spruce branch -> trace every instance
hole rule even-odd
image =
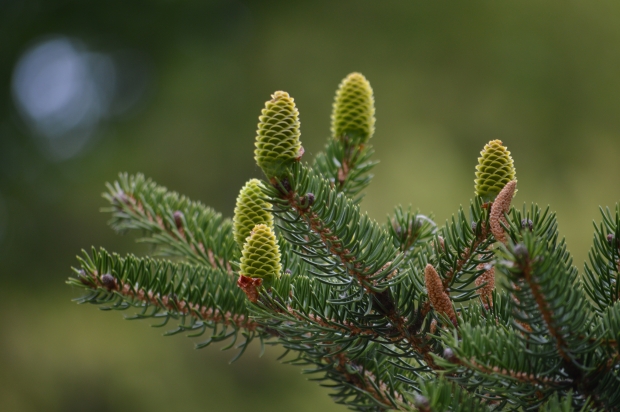
[[[587,355],[593,353],[596,347],[589,339],[595,330],[592,326],[593,319],[588,302],[581,290],[574,287],[577,283],[577,272],[563,241],[557,244],[537,239],[534,235],[527,231],[522,233],[522,243],[512,244],[501,252],[499,270],[507,276],[507,289],[516,297],[514,301],[515,319],[528,325],[528,328],[522,328],[522,332],[530,342],[535,342],[558,354],[572,379],[578,379],[586,372],[592,370],[594,359]]]
[[[132,256],[123,257],[100,250],[93,249],[90,255],[85,252],[79,259],[81,269],[74,269],[76,276],[68,279],[67,284],[88,290],[87,294],[77,299],[77,303],[87,303],[102,305],[103,310],[123,310],[134,308],[139,310],[136,314],[130,315],[127,319],[143,319],[152,318],[160,321],[159,326],[165,326],[171,318],[178,321],[177,328],[168,332],[167,335],[183,332],[190,332],[191,337],[200,336],[210,329],[212,333],[208,340],[197,345],[202,348],[212,342],[230,339],[229,349],[236,343],[239,334],[243,335],[243,341],[237,347],[245,350],[248,344],[261,330],[260,325],[249,318],[244,296],[227,273],[219,269],[165,261],[160,261]]]
[[[321,376],[311,379],[321,382],[321,385],[336,391],[330,394],[337,403],[343,404],[354,410],[363,411],[383,411],[390,410],[409,411],[414,409],[401,394],[402,384],[392,378],[394,374],[394,368],[386,362],[383,355],[371,347],[367,350],[365,358],[352,358],[348,356],[346,351],[341,350],[337,347],[316,346],[312,347],[305,346],[299,347],[293,339],[284,343],[285,347],[295,351],[296,356],[286,361],[288,363],[305,367],[304,374],[317,374]]]
[[[397,206],[392,217],[388,217],[388,222],[387,227],[394,241],[394,246],[400,250],[404,255],[406,259],[410,259],[415,258],[418,254],[423,252],[425,247],[437,231],[437,226],[432,217],[428,217],[419,213],[415,213],[411,212],[411,208],[405,211],[402,206]]]
[[[577,410],[573,408],[573,396],[572,392],[568,392],[566,396],[560,398],[556,392],[540,409],[540,412],[573,412]],[[603,409],[595,408],[593,410],[591,403],[587,402],[583,407],[579,409],[580,412],[592,411],[593,412],[600,411]]]
[[[606,309],[600,318],[601,324],[601,330],[603,333],[603,344],[614,351],[617,351],[618,341],[620,341],[620,302],[617,302]]]
[[[477,393],[481,397],[498,402],[507,401],[516,408],[539,406],[546,397],[561,388],[572,388],[574,380],[561,371],[561,359],[549,357],[546,350],[538,345],[524,342],[519,331],[509,327],[488,323],[482,326],[460,325],[458,337],[453,331],[442,331],[442,340],[447,348],[443,357],[436,356],[437,363],[445,369],[448,378]]]
[[[595,231],[592,249],[589,253],[589,264],[585,264],[583,283],[584,289],[593,302],[597,312],[601,313],[620,299],[620,245],[618,241],[620,234],[620,205],[616,204],[614,216],[609,209],[601,210],[603,220],[598,226],[594,224]]]
[[[444,379],[431,380],[427,380],[419,379],[420,395],[416,396],[414,404],[419,412],[442,412],[455,411],[486,412],[492,410],[484,401],[471,395],[467,391],[455,384]]]
[[[185,258],[191,262],[225,270],[232,274],[230,262],[238,258],[239,252],[232,235],[232,222],[228,219],[223,219],[220,214],[198,202],[194,202],[147,179],[142,174],[132,175],[121,173],[117,181],[106,185],[108,190],[103,196],[111,205],[101,210],[113,214],[109,224],[116,232],[124,232],[128,230],[141,230],[145,235],[137,240],[153,244],[158,247],[157,254],[161,256],[176,256]]]
[[[412,335],[409,329],[411,321],[403,316],[394,299],[391,288],[407,277],[406,271],[397,270],[404,256],[395,249],[389,236],[378,224],[359,212],[359,207],[341,194],[337,194],[330,186],[328,182],[303,165],[294,163],[287,178],[276,187],[267,187],[265,193],[273,207],[273,212],[281,223],[280,227],[289,241],[300,246],[304,252],[302,257],[319,271],[314,273],[339,290],[340,298],[332,301],[344,304],[368,296],[372,297],[372,306],[378,314],[387,319],[397,335],[394,339],[408,342],[415,351],[424,355],[426,360],[433,364],[424,343],[420,338]],[[312,205],[300,201],[306,193],[313,193],[315,199]],[[367,309],[359,314],[367,313]]]
[[[369,350],[375,345],[373,341],[385,341],[384,335],[360,326],[357,322],[365,322],[365,319],[352,319],[348,313],[358,311],[355,307],[333,304],[329,298],[334,296],[334,289],[312,277],[284,275],[280,278],[275,280],[269,292],[263,293],[257,303],[251,306],[251,311],[255,319],[267,328],[277,333],[279,342],[286,348],[298,353],[292,363],[317,366],[311,372],[325,372],[325,377],[337,383],[325,386],[338,388],[339,392],[333,395],[339,400],[358,410],[370,410],[377,407],[381,410],[394,409],[403,410],[397,406],[403,402],[397,383],[384,381],[395,375],[394,367],[388,364],[376,364],[377,356],[369,356]]]
[[[553,215],[541,214],[537,207],[533,207],[529,215],[534,217],[534,222],[528,217],[522,219],[518,212],[513,212],[514,222],[521,221],[520,225],[510,222],[512,227],[511,234],[512,239],[522,239],[522,243],[515,245],[513,251],[523,276],[522,284],[511,280],[510,289],[514,296],[516,322],[523,325],[522,332],[530,339],[546,345],[555,342],[557,352],[563,360],[562,366],[575,382],[573,389],[585,397],[591,396],[595,405],[605,405],[598,399],[596,383],[605,369],[600,367],[603,361],[597,347],[602,343],[609,345],[614,341],[601,341],[598,333],[592,307],[583,294],[582,289],[574,287],[580,283],[576,281],[577,271],[571,264],[571,259],[565,247],[564,241],[557,243],[557,226]],[[525,303],[521,300],[528,294],[529,303]],[[534,324],[538,323],[538,331]],[[534,256],[530,254],[535,249]]]
[[[280,220],[280,226],[286,239],[302,248],[309,263],[314,265],[324,276],[336,278],[344,284],[349,284],[352,280],[368,293],[378,294],[399,280],[400,276],[394,272],[402,260],[402,255],[393,247],[391,237],[374,221],[359,212],[359,207],[342,194],[338,194],[332,189],[327,181],[304,165],[294,164],[287,178],[276,187],[267,187],[264,192],[273,206],[273,212]],[[311,205],[303,199],[312,192],[314,200]]]
[[[475,297],[480,285],[475,284],[476,279],[486,271],[480,269],[480,265],[492,264],[494,253],[491,249],[494,240],[488,227],[489,212],[484,208],[479,197],[470,204],[470,212],[471,220],[467,219],[463,210],[459,209],[457,216],[452,218],[451,222],[447,222],[445,227],[440,230],[441,239],[438,235],[434,245],[435,256],[431,259],[437,262],[434,266],[441,277],[444,292],[449,293],[453,302],[465,302]]]

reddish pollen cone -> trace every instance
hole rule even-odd
[[[237,283],[238,287],[240,287],[252,303],[257,303],[259,295],[258,289],[262,284],[262,278],[256,278],[248,277],[240,273]]]

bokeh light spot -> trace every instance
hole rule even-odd
[[[137,82],[134,88],[119,87],[118,80],[125,75],[118,70],[126,67],[126,52],[122,61],[117,62],[113,55],[91,51],[82,43],[75,39],[58,36],[41,40],[25,51],[18,61],[14,69],[12,84],[14,101],[20,115],[44,150],[54,160],[64,160],[79,154],[92,138],[101,121],[113,115],[118,115],[127,110],[127,93],[131,95],[129,106],[135,105],[146,88],[144,83]],[[120,98],[122,108],[113,108],[116,97]]]

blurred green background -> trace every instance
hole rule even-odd
[[[332,98],[339,81],[351,71],[361,71],[374,87],[377,110],[377,131],[373,140],[380,163],[362,207],[382,222],[395,204],[410,204],[442,223],[473,196],[474,166],[485,142],[500,138],[512,152],[520,184],[515,204],[536,202],[557,212],[560,230],[581,269],[586,258],[599,205],[614,207],[620,196],[620,3],[616,1],[468,1],[310,1],[4,0],[0,2],[0,338],[0,411],[264,411],[338,411],[322,388],[306,381],[297,368],[274,361],[282,350],[270,347],[260,359],[258,344],[232,366],[227,364],[234,354],[212,347],[194,352],[189,338],[165,337],[146,323],[124,322],[120,313],[104,313],[93,307],[78,307],[70,301],[81,293],[64,285],[79,249],[95,245],[123,253],[147,253],[128,236],[118,236],[106,227],[107,217],[99,212],[104,182],[114,180],[119,171],[142,172],[158,182],[231,215],[238,189],[248,178],[261,176],[253,161],[253,140],[259,111],[274,90],[286,90],[295,98],[301,113],[303,142],[308,160],[321,148],[328,135]]]

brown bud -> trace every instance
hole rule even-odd
[[[522,219],[521,224],[522,228],[525,229],[527,228],[530,231],[534,230],[533,229],[533,224],[532,220],[528,219]]]
[[[428,263],[425,269],[425,282],[430,302],[434,309],[439,313],[447,315],[452,321],[452,322],[456,324],[456,316],[449,295],[444,291],[441,279],[433,266]]]
[[[607,242],[611,245],[613,245],[614,238],[614,234],[611,234],[611,233],[607,235]]]
[[[117,288],[116,280],[115,279],[111,274],[105,274],[101,276],[101,280],[102,286],[106,288],[109,291]]]
[[[184,216],[182,212],[178,210],[173,213],[173,215],[174,221],[177,229],[179,230],[183,228],[183,220]]]
[[[506,235],[502,226],[502,223],[506,224],[506,220],[504,216],[510,209],[511,201],[516,189],[516,181],[512,181],[507,183],[497,196],[491,208],[490,219],[489,219],[491,231],[497,240],[505,244],[507,243]]]

